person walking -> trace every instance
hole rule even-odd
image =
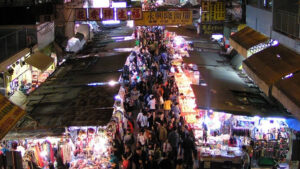
[[[164,101],[164,110],[165,116],[169,121],[170,117],[169,118],[170,114],[169,114],[171,110],[172,101],[171,101],[169,97],[168,96],[167,100]]]
[[[242,154],[241,158],[242,162],[242,169],[249,169],[250,163],[250,157],[248,153],[247,149],[245,145],[243,145],[242,148]]]
[[[168,124],[164,123],[162,124],[164,125],[159,124],[158,129],[159,138],[160,144],[163,144],[167,139],[167,135],[168,137],[166,126]]]
[[[138,115],[136,121],[140,129],[150,126],[148,125],[148,121],[147,112],[144,110],[142,110]]]

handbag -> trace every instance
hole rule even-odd
[[[123,169],[129,169],[129,160],[123,160],[122,166],[123,164]]]

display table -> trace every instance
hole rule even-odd
[[[233,168],[237,169],[241,168],[242,163],[241,162],[241,157],[239,156],[232,157],[216,156],[201,156],[203,157],[199,157],[199,163],[200,169],[209,169],[226,168]]]
[[[218,156],[200,156],[199,159],[199,161],[210,162],[215,162],[222,163],[226,161],[230,161],[235,164],[240,164],[241,162],[241,156],[230,157]]]

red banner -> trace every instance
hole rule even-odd
[[[132,8],[130,9],[131,11],[131,20],[141,20],[143,17],[142,12],[142,8]]]
[[[103,8],[102,11],[102,19],[105,20],[109,20],[114,19],[114,9],[108,8]]]
[[[89,20],[100,21],[101,20],[100,17],[100,8],[90,8],[89,11]]]
[[[117,19],[120,20],[127,20],[128,19],[127,10],[126,8],[118,8],[117,11]]]
[[[76,9],[75,12],[75,20],[78,21],[86,21],[87,19],[87,14],[86,9],[82,8],[78,9]]]

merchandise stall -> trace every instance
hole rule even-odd
[[[56,54],[52,52],[52,46],[51,44],[39,51],[34,51],[25,55],[18,60],[7,68],[7,72],[5,72],[6,94],[11,97],[16,91],[21,91],[24,95],[28,94],[37,88],[42,83],[53,73],[56,67],[57,63],[57,58]]]
[[[223,113],[219,113],[211,111],[202,110],[202,116],[198,118],[196,122],[191,125],[195,135],[198,155],[199,160],[201,164],[208,168],[212,168],[224,163],[226,161],[231,161],[231,165],[239,167],[241,160],[242,151],[241,150],[241,145],[245,145],[243,143],[245,139],[244,137],[239,137],[230,135],[231,126],[234,122],[233,116],[229,114]]]
[[[185,57],[189,57],[188,50],[189,47],[183,37],[179,36],[177,36],[174,32],[170,32],[166,30],[165,31],[164,33],[165,41],[167,41],[167,48],[171,51],[172,61],[172,65],[171,74],[174,76],[176,84],[178,88],[180,96],[178,99],[180,108],[181,110],[181,116],[185,117],[185,120],[189,123],[194,123],[197,112],[196,108],[195,97],[194,93],[191,87],[191,84],[193,84],[194,80],[190,78],[190,74],[187,74],[183,64],[182,65],[183,59],[181,58]]]
[[[8,148],[15,143],[18,144],[16,151],[19,155],[15,156],[14,160],[19,162],[19,166],[22,163],[23,168],[33,168],[37,167],[45,169],[48,168],[59,168],[67,166],[72,169],[79,168],[95,168],[100,169],[113,168],[116,164],[110,160],[111,150],[113,143],[112,139],[114,136],[114,128],[111,123],[104,127],[95,126],[77,127],[67,127],[65,132],[62,135],[56,136],[37,138],[30,138],[14,140],[4,140]]]
[[[227,163],[233,167],[240,168],[241,164],[242,146],[244,145],[253,149],[251,156],[253,155],[253,161],[257,162],[260,165],[267,165],[269,161],[275,161],[286,162],[288,157],[290,142],[290,138],[289,129],[284,119],[280,118],[251,117],[247,116],[239,116],[221,112],[215,112],[212,110],[202,110],[196,108],[195,100],[195,96],[191,87],[192,84],[200,84],[200,74],[196,67],[192,64],[183,64],[183,57],[189,57],[187,43],[182,37],[177,37],[177,35],[173,33],[165,32],[165,37],[168,42],[168,46],[173,53],[172,67],[171,71],[174,75],[176,84],[177,84],[180,95],[178,99],[181,110],[181,115],[193,130],[195,137],[198,153],[198,157],[202,167],[211,168],[217,168]]]
[[[242,152],[241,147],[244,145],[253,149],[253,162],[260,166],[267,165],[273,165],[275,160],[283,163],[287,162],[289,150],[290,140],[289,130],[284,118],[267,118],[243,116],[238,116],[227,113],[208,111],[204,113],[202,111],[202,116],[198,115],[197,122],[191,125],[195,134],[197,148],[199,159],[204,165],[208,165],[208,161],[212,165],[217,165],[211,163],[223,163],[226,161],[232,161],[232,165],[240,166]]]

